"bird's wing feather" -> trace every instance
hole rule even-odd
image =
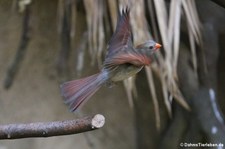
[[[137,51],[137,49],[134,49],[130,48],[132,49],[125,48],[124,50],[119,52],[119,53],[114,54],[112,57],[108,58],[105,59],[104,66],[105,68],[109,67],[108,68],[116,66],[123,64],[128,63],[138,66],[149,65],[151,61],[151,58],[144,54],[141,54],[143,53]]]
[[[124,9],[126,10],[122,10],[122,15],[121,13],[119,14],[117,24],[116,29],[108,44],[108,52],[106,56],[106,58],[114,54],[128,46],[133,46],[133,39],[130,23],[129,12],[130,12],[129,8]]]

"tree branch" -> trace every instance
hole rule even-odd
[[[16,124],[0,125],[0,140],[3,139],[18,139],[22,138],[39,137],[47,137],[63,135],[68,135],[80,133],[88,131],[90,131],[103,127],[104,123],[105,123],[105,119],[103,115],[98,114],[96,115],[87,117],[79,119],[73,120],[62,121],[48,122],[42,122],[23,124]]]

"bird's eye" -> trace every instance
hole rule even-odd
[[[149,49],[153,49],[153,46],[150,46]]]

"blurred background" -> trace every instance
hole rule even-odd
[[[104,127],[95,131],[75,135],[45,138],[36,138],[5,141],[0,141],[0,149],[40,149],[60,148],[91,149],[115,149],[182,148],[179,143],[221,143],[225,145],[225,131],[223,115],[225,111],[225,54],[224,50],[225,46],[225,2],[221,0],[137,0],[61,0],[55,1],[37,0],[0,0],[0,124],[18,123],[43,122],[74,119],[99,113],[106,117],[106,123]],[[78,113],[70,113],[64,104],[61,96],[59,86],[62,82],[87,76],[98,72],[105,55],[108,42],[115,29],[118,11],[127,6],[131,8],[130,16],[135,45],[149,39],[153,39],[164,46],[155,56],[156,58],[151,66],[144,69],[136,76],[118,84],[111,88],[105,87],[101,88],[83,108]]]

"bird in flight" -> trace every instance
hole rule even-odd
[[[64,98],[65,103],[69,106],[70,111],[73,112],[79,108],[97,91],[105,84],[114,84],[115,82],[122,81],[137,74],[145,65],[150,65],[153,59],[153,55],[161,46],[161,45],[152,40],[149,40],[135,47],[134,48],[133,42],[133,38],[130,23],[130,18],[129,14],[130,12],[129,8],[124,8],[120,14],[119,13],[116,29],[109,42],[107,49],[108,49],[101,71],[98,73],[85,78],[78,79],[63,83],[60,87],[61,87],[61,93]]]

